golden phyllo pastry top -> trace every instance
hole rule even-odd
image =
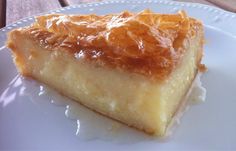
[[[18,29],[19,31],[28,33],[27,34],[31,37],[40,42],[40,45],[48,50],[53,51],[57,50],[64,51],[68,51],[78,59],[84,59],[89,62],[102,66],[124,70],[150,77],[153,79],[163,79],[169,75],[173,71],[180,61],[186,51],[184,47],[189,38],[193,37],[202,26],[200,22],[187,16],[184,12],[180,12],[177,14],[172,14],[166,15],[154,13],[148,10],[145,10],[139,13],[133,13],[125,11],[119,14],[100,15],[70,15],[54,14],[36,17],[36,22],[29,27]]]

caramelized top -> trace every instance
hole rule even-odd
[[[52,51],[60,49],[68,51],[74,55],[78,59],[85,59],[101,66],[104,66],[126,70],[156,79],[162,79],[168,76],[178,64],[185,52],[184,45],[186,38],[190,38],[195,35],[198,29],[202,27],[201,23],[193,19],[191,19],[183,12],[171,15],[157,14],[145,9],[143,12],[137,13],[123,12],[119,14],[106,15],[102,16],[92,15],[62,15],[56,14],[37,17],[35,22],[30,28],[25,28],[31,36],[40,41],[41,45]]]

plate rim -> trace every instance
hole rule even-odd
[[[44,12],[33,16],[24,18],[17,21],[13,23],[8,25],[0,30],[0,37],[1,39],[1,34],[6,35],[6,33],[14,28],[21,27],[24,23],[28,24],[32,22],[34,17],[35,16],[42,14],[58,13],[62,13],[67,10],[80,8],[83,7],[93,7],[97,5],[102,6],[100,4],[102,3],[100,2],[93,2],[91,3],[81,4],[68,6],[63,8],[53,10],[46,12]],[[162,0],[143,0],[139,3],[142,4],[146,2],[167,5],[177,4],[179,6],[183,6],[190,7],[194,6],[194,8],[198,9],[202,9],[207,11],[208,7],[213,9],[210,11],[213,13],[225,12],[222,15],[228,14],[228,18],[230,13],[232,15],[231,17],[234,16],[234,21],[231,22],[234,22],[236,25],[236,13],[232,13],[213,6],[210,6],[202,4],[194,3],[178,2]],[[123,1],[126,3],[126,2],[131,3],[135,3],[135,4],[137,3],[131,0],[124,1],[126,0],[116,0],[112,1],[102,2],[103,3],[102,5],[109,4],[119,3]],[[234,34],[236,38],[236,31]],[[2,46],[0,44],[0,50]],[[228,23],[227,21],[226,25]],[[216,10],[218,11],[213,11]],[[218,28],[221,29],[223,28]]]

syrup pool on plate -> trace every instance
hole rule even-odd
[[[77,129],[75,129],[75,135],[77,135],[79,139],[85,140],[87,141],[97,139],[117,142],[118,143],[130,143],[148,140],[154,139],[154,137],[149,136],[142,132],[135,129],[129,127],[114,120],[108,118],[90,110],[85,107],[77,102],[71,100],[63,96],[56,91],[32,79],[22,77],[18,75],[9,85],[9,88],[17,86],[17,87],[21,92],[20,96],[26,96],[30,98],[34,103],[42,108],[46,105],[52,105],[61,107],[65,109],[65,115],[68,119],[77,124]],[[7,97],[11,97],[12,93],[11,91],[7,91],[0,97],[3,99]]]
[[[38,105],[42,105],[38,102],[42,102],[42,100],[46,100],[49,106],[51,104],[65,108],[65,116],[72,120],[77,124],[77,128],[75,131],[75,135],[77,135],[79,139],[87,140],[102,139],[102,140],[115,141],[119,143],[130,143],[143,141],[154,140],[158,138],[151,136],[144,133],[133,128],[127,126],[90,110],[77,102],[71,100],[61,95],[57,92],[51,89],[46,86],[31,79],[25,78],[18,75],[12,81],[9,85],[8,89],[3,92],[0,97],[0,102],[6,100],[5,98],[12,96],[12,92],[9,91],[9,89],[14,88],[18,89],[20,95],[29,97],[34,102]],[[168,135],[170,135],[178,124],[181,117],[190,104],[195,104],[197,102],[201,102],[205,100],[206,89],[201,86],[200,76],[197,76],[192,86],[191,91],[187,98],[188,102],[186,106],[185,105],[180,109],[181,111],[175,117],[173,124],[169,130]],[[194,101],[195,103],[190,103]]]
[[[6,48],[6,46],[2,46],[1,48],[0,46],[0,51]]]

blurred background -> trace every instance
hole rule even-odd
[[[38,14],[44,12],[55,9],[68,6],[70,5],[74,5],[78,4],[92,2],[101,1],[103,0],[0,0],[0,28],[1,28],[20,19]],[[217,7],[221,8],[228,11],[235,12],[236,12],[236,0],[174,0],[176,1],[189,2],[196,3],[200,3]]]

